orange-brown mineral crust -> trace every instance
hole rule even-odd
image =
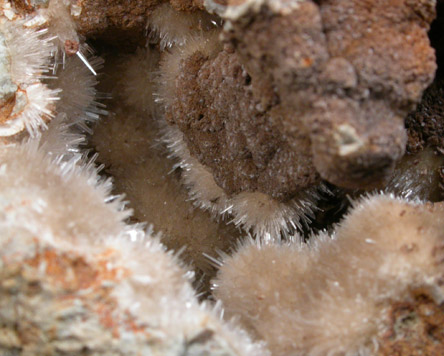
[[[121,355],[120,344],[124,332],[132,332],[148,338],[143,326],[139,326],[130,316],[117,310],[117,303],[111,292],[110,285],[124,278],[126,271],[109,268],[110,257],[116,252],[109,250],[92,263],[70,251],[64,253],[55,249],[40,247],[36,237],[35,242],[36,252],[33,257],[20,263],[10,261],[4,256],[3,267],[0,274],[0,292],[3,308],[1,350],[12,350],[13,355],[22,353],[53,355],[60,353],[90,355],[100,352]],[[69,334],[70,328],[79,328],[75,337],[64,339],[63,334]],[[34,306],[44,306],[45,310],[35,310]],[[45,276],[43,279],[41,269],[45,265]],[[6,311],[9,306],[11,311],[9,316]],[[89,334],[84,332],[89,325]]]
[[[254,89],[250,77],[239,62],[237,54],[229,48],[225,48],[213,58],[206,57],[199,51],[181,61],[179,75],[176,81],[174,100],[167,110],[166,115],[167,121],[178,126],[182,132],[191,154],[211,170],[217,184],[230,194],[246,191],[260,191],[281,200],[290,198],[299,191],[318,182],[319,177],[313,166],[310,153],[310,142],[302,132],[288,137],[282,123],[285,112],[276,100],[266,107],[253,94]]]
[[[138,0],[134,1],[112,0],[80,0],[80,11],[79,16],[74,17],[77,23],[79,33],[87,37],[100,38],[107,40],[121,41],[123,38],[142,39],[146,26],[146,18],[151,13],[153,8],[161,2],[158,0]]]
[[[114,44],[128,41],[144,45],[146,41],[147,21],[148,16],[152,13],[156,6],[164,2],[161,0],[135,0],[131,1],[125,0],[77,0],[79,11],[74,17],[78,26],[79,33],[89,38],[98,38]],[[203,8],[199,1],[187,0],[171,0],[172,7],[179,11],[193,11]]]
[[[33,4],[26,0],[12,0],[11,2],[15,8],[16,9],[21,12],[29,13],[34,11],[35,10],[35,6]]]
[[[401,356],[405,355],[414,356],[436,356],[444,354],[444,305],[438,305],[431,300],[427,295],[419,291],[412,300],[392,304],[388,311],[389,324],[383,335],[378,339],[379,345],[378,356]]]
[[[235,6],[222,7],[214,4],[206,5],[216,9],[226,21],[225,36],[240,56],[240,60],[255,82],[268,82],[276,93],[281,103],[294,114],[286,116],[285,125],[289,136],[305,128],[310,136],[315,167],[323,178],[337,185],[352,188],[369,188],[382,183],[390,175],[395,163],[404,153],[406,138],[403,119],[419,100],[423,91],[432,81],[436,67],[434,51],[430,45],[427,32],[435,14],[435,0],[332,0],[310,1],[305,0],[284,2],[262,1],[261,6],[252,6],[247,10],[237,11]]]

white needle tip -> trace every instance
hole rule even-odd
[[[77,55],[87,67],[96,77],[97,74],[86,58],[80,51],[77,51],[76,53]]]

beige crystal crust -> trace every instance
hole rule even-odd
[[[215,311],[197,301],[189,281],[193,274],[183,271],[171,253],[167,254],[157,238],[135,226],[125,225],[124,220],[130,212],[124,210],[120,197],[109,197],[110,181],[100,182],[92,165],[82,166],[73,160],[58,168],[43,152],[30,143],[19,147],[1,148],[0,214],[2,266],[0,276],[0,312],[3,328],[0,351],[9,353],[19,350],[28,355],[58,355],[63,352],[72,355],[81,352],[86,355],[130,355],[149,354],[174,355],[186,353],[198,355],[218,354],[223,355],[269,355],[261,345],[251,343],[245,333],[221,322]]]
[[[444,241],[441,234],[444,215],[442,204],[426,204],[414,203],[388,196],[374,196],[356,204],[354,208],[339,225],[331,237],[325,234],[312,238],[310,244],[288,243],[247,242],[232,256],[225,257],[217,279],[214,281],[216,297],[222,301],[228,317],[238,316],[244,325],[260,339],[266,340],[273,355],[377,355],[379,347],[384,348],[386,342],[394,347],[389,338],[384,337],[392,322],[389,312],[399,302],[414,306],[415,290],[419,290],[438,307],[443,304],[444,296],[441,283],[444,269],[442,263]],[[432,338],[421,346],[423,350],[443,350],[443,344],[436,345]]]

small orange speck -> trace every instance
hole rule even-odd
[[[313,59],[308,57],[309,58],[304,58],[302,61],[302,65],[305,67],[311,67],[313,64]]]

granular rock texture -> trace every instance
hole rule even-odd
[[[225,37],[234,47],[247,71],[259,88],[255,91],[262,101],[268,103],[270,90],[275,93],[284,107],[292,109],[292,115],[286,116],[285,127],[288,136],[303,130],[309,132],[311,141],[315,167],[323,178],[337,185],[352,188],[368,188],[382,183],[390,175],[396,161],[403,156],[407,136],[403,127],[403,119],[419,100],[423,91],[432,81],[436,67],[434,52],[429,43],[427,31],[434,16],[434,1],[366,1],[354,0],[302,1],[285,2],[269,1],[253,1],[230,5],[226,7],[209,2],[206,7],[214,9],[226,20]]]
[[[444,335],[444,304],[436,304],[424,291],[418,290],[412,292],[412,297],[403,302],[394,302],[387,312],[389,317],[389,323],[387,328],[380,339],[380,347],[377,353],[378,356],[400,356],[407,355],[411,356],[430,355],[439,355],[443,353]]]

